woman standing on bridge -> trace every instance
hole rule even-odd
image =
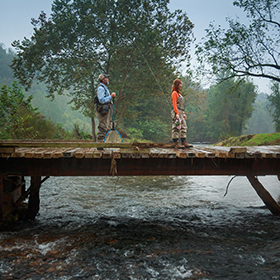
[[[193,146],[189,144],[188,144],[186,140],[187,132],[186,115],[184,109],[184,97],[181,95],[182,81],[178,79],[175,79],[172,86],[172,92],[171,96],[172,102],[172,106],[173,108],[171,112],[172,124],[172,139],[175,144],[175,148],[188,148]],[[180,145],[179,140],[180,137],[181,143],[183,145]]]

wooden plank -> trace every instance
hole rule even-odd
[[[120,159],[121,158],[121,154],[120,151],[112,151],[112,157],[114,157],[114,159]]]
[[[148,158],[150,157],[151,149],[149,148],[139,148],[137,149],[133,148],[134,154],[133,152],[134,158]],[[139,153],[139,156],[136,156],[137,153]]]
[[[265,152],[267,153],[262,153],[262,158],[273,158],[273,155],[275,155],[271,152]]]
[[[139,153],[132,153],[131,156],[132,158],[137,159],[141,158],[141,154]]]
[[[96,150],[97,152],[97,149],[95,148],[89,148],[85,153],[85,158],[93,158],[93,155]]]
[[[156,148],[151,148],[150,151],[150,157],[153,158],[158,158],[159,156],[160,150]]]
[[[80,158],[80,159],[84,157],[86,152],[90,149],[88,148],[79,148],[74,154],[74,155],[76,158]]]
[[[12,154],[10,153],[4,153],[0,154],[2,158],[10,158]]]
[[[64,153],[68,150],[70,149],[68,148],[61,148],[57,149],[52,155],[52,158],[60,158],[64,157]]]
[[[105,159],[110,159],[112,156],[112,151],[110,150],[104,150],[102,154],[102,158]]]
[[[177,157],[176,152],[173,151],[168,149],[161,149],[161,150],[158,157],[161,158],[175,158]]]
[[[230,147],[218,146],[210,146],[212,147],[208,147],[208,149],[215,153],[215,157],[220,158],[233,158],[236,156],[232,153],[229,153],[230,149]]]
[[[235,147],[230,147],[229,153],[234,153],[232,154],[239,153],[246,153],[247,151],[247,147],[237,146],[233,146]]]
[[[195,154],[195,157],[200,158],[205,158],[206,156],[206,152],[203,150],[196,148],[192,148],[190,152],[190,154],[193,153]]]
[[[59,149],[55,148],[45,148],[47,149],[44,154],[43,157],[45,159],[49,159],[53,158],[53,156],[57,151]]]
[[[258,157],[267,158],[280,158],[280,146],[258,146],[254,147],[248,147],[249,153],[253,153],[261,156]]]
[[[131,158],[132,156],[132,154],[130,153],[125,153],[121,152],[121,157],[125,159],[127,158]]]
[[[32,149],[28,149],[25,153],[24,157],[27,158],[33,158],[34,156],[34,148],[30,148]]]
[[[35,149],[34,152],[34,158],[44,158],[45,151],[46,152],[49,150],[46,148],[37,148],[39,149]]]
[[[74,149],[67,150],[63,152],[63,157],[68,158],[73,157],[76,151],[80,149],[78,148],[72,148]]]
[[[93,158],[101,158],[102,156],[102,151],[100,151],[95,148],[93,155]]]
[[[187,158],[191,158],[192,159],[196,157],[196,155],[194,151],[192,150],[194,149],[186,149],[185,152],[186,150]]]
[[[261,153],[256,151],[257,152],[253,152],[251,151],[249,149],[245,155],[245,158],[257,158],[255,159],[260,158],[262,157],[262,154]]]
[[[122,148],[120,149],[121,157],[124,158],[141,158],[140,151],[140,149],[134,149]]]
[[[179,158],[183,158],[183,159],[187,158],[187,153],[182,149],[174,149],[175,152],[176,150],[176,156]]]
[[[0,147],[0,155],[2,153],[9,154],[13,153],[15,151],[15,147]]]
[[[16,148],[14,153],[12,153],[11,157],[15,158],[19,158],[24,157],[25,153],[25,151],[28,151],[28,148]]]
[[[207,148],[203,147],[196,147],[196,148],[201,150],[205,152],[205,157],[208,158],[215,158],[216,157],[215,153]]]
[[[121,148],[130,148],[134,145],[130,143],[102,143],[92,142],[92,140],[0,140],[0,147],[42,147],[63,148],[69,147],[76,148],[80,148],[84,147],[84,148],[88,147],[89,148],[96,147],[104,148],[108,147],[108,148],[112,147]]]

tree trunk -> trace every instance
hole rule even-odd
[[[95,121],[94,117],[91,117],[92,131],[92,138],[93,142],[96,142],[95,125]]]

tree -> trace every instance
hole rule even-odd
[[[225,137],[241,135],[242,130],[246,123],[246,122],[251,116],[253,109],[253,105],[256,95],[256,90],[253,83],[242,80],[236,80],[230,79],[210,88],[208,94],[208,104],[206,114],[206,125],[207,129],[206,140],[211,142],[215,142]]]
[[[0,93],[0,128],[1,126],[0,137],[2,139],[7,139],[12,138],[16,139],[25,138],[35,138],[37,134],[33,127],[29,125],[32,115],[36,114],[36,109],[33,109],[31,104],[32,96],[26,99],[22,90],[18,86],[15,81],[10,89],[6,85],[2,85]]]
[[[7,52],[4,48],[4,46],[1,42],[0,44],[0,84],[11,84],[14,80],[13,76],[13,72],[11,68],[9,66],[12,62],[13,58],[15,54],[13,53],[11,49],[10,48]]]
[[[196,141],[197,142],[201,142],[205,141],[206,127],[205,122],[206,124],[205,113],[207,106],[207,99],[206,90],[203,89],[200,84],[192,81],[191,77],[182,77],[183,86],[182,91],[183,96],[184,94],[185,102],[185,110],[187,117],[187,122],[188,128],[187,137],[190,142]]]
[[[273,121],[272,117],[270,113],[267,109],[268,101],[267,96],[268,98],[268,94],[261,93],[257,95],[255,102],[253,105],[253,112],[251,117],[246,123],[245,127],[242,132],[242,134],[254,134],[267,133],[271,133],[275,132],[274,126],[273,125]]]
[[[171,13],[168,8],[168,0],[66,0],[54,0],[52,7],[51,19],[47,19],[45,14],[41,13],[38,20],[31,20],[34,27],[34,33],[29,40],[25,38],[22,42],[17,41],[12,44],[17,49],[17,56],[14,60],[12,65],[15,75],[26,88],[30,87],[32,82],[35,78],[46,83],[50,96],[56,91],[60,94],[65,94],[65,89],[70,91],[72,105],[83,112],[83,114],[91,118],[93,136],[95,140],[95,125],[94,121],[95,111],[93,100],[97,83],[97,78],[101,71],[112,74],[110,89],[118,90],[117,110],[124,99],[122,93],[127,92],[130,98],[126,98],[127,102],[121,108],[128,107],[135,99],[134,97],[157,87],[156,82],[149,70],[149,64],[154,66],[154,73],[162,75],[165,71],[169,73],[174,71],[173,66],[174,61],[179,65],[183,61],[188,59],[193,25],[189,20],[186,14],[179,10]],[[131,82],[135,82],[135,86],[131,86]],[[129,86],[127,82],[129,76]]]
[[[0,134],[0,139],[53,139],[66,137],[67,133],[58,125],[55,124],[38,112],[37,108],[33,108],[32,104],[31,104],[33,96],[31,95],[26,98],[22,89],[18,86],[17,82],[13,82],[12,87],[8,87],[7,85],[2,85],[0,91],[0,125],[1,129]]]
[[[217,28],[212,22],[206,30],[206,35],[201,44],[197,46],[196,52],[199,60],[202,64],[206,63],[210,64],[213,74],[227,73],[223,80],[230,78],[247,76],[256,77],[261,77],[280,82],[280,4],[279,0],[238,0],[233,2],[234,5],[244,9],[247,14],[249,25],[242,24],[237,20],[227,19],[230,28],[226,31],[219,26]]]
[[[271,86],[271,88],[272,94],[267,97],[269,102],[268,107],[268,108],[272,115],[275,126],[276,131],[279,132],[280,132],[280,83],[274,82],[273,82]]]

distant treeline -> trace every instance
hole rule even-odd
[[[188,142],[217,142],[230,136],[237,136],[243,134],[271,133],[275,131],[272,118],[267,109],[267,94],[263,93],[257,95],[256,87],[250,80],[229,80],[217,85],[213,85],[207,90],[203,89],[199,84],[192,82],[189,77],[180,77],[184,84],[182,93],[185,97],[186,110],[188,117]],[[0,45],[0,80],[2,101],[1,106],[1,127],[6,129],[6,134],[2,128],[1,138],[15,137],[30,138],[91,138],[91,120],[72,108],[68,97],[64,95],[55,95],[54,99],[47,98],[48,94],[45,84],[34,84],[28,92],[19,89],[20,85],[14,83],[13,72],[9,66],[16,54]],[[127,141],[139,141],[147,140],[157,142],[167,142],[171,140],[171,120],[170,116],[171,104],[165,97],[158,94],[144,95],[138,95],[135,104],[129,104],[129,113],[134,112],[133,117],[128,117],[119,110],[116,119],[118,129],[127,137]],[[25,108],[18,106],[16,113],[20,118],[12,120],[12,113],[5,110],[9,107],[8,100],[13,104],[26,104]],[[14,132],[18,131],[17,126],[23,127],[22,134],[18,135]],[[109,86],[114,88],[113,81]],[[5,96],[9,98],[4,102]],[[169,82],[171,88],[172,80]]]

